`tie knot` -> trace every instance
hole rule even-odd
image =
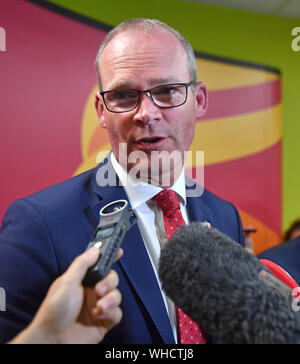
[[[177,195],[175,191],[171,190],[164,190],[158,194],[151,199],[156,202],[158,206],[164,213],[168,211],[180,208],[180,207]]]

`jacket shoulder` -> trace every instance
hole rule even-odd
[[[66,206],[65,202],[69,205],[73,203],[78,203],[83,193],[89,193],[93,177],[95,173],[95,169],[92,169],[81,174],[59,183],[51,186],[26,197],[23,200],[38,207],[50,207],[50,206],[54,207],[58,205],[61,206]]]
[[[214,211],[214,213],[218,215],[218,213],[222,214],[224,217],[224,211],[228,213],[232,213],[236,214],[237,210],[235,206],[230,202],[218,196],[210,191],[204,188],[204,192],[202,198],[204,203],[205,203],[211,207]]]

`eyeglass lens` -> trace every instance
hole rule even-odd
[[[167,108],[179,106],[184,103],[185,103],[187,95],[187,86],[180,84],[174,84],[170,85],[165,85],[156,87],[149,91],[149,92],[154,103],[158,106]],[[115,112],[132,110],[137,107],[140,97],[140,92],[136,90],[115,90],[113,91],[109,91],[104,94],[106,105],[110,110]]]

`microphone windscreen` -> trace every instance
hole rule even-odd
[[[267,269],[259,260],[248,252],[240,245],[216,229],[207,227],[195,222],[174,233],[173,237],[162,251],[159,267],[159,274],[163,289],[174,302],[178,306],[195,321],[210,335],[218,338],[225,343],[283,343],[290,341],[293,331],[297,326],[294,315],[288,303],[280,293],[267,285],[260,276],[260,272]]]

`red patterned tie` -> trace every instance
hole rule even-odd
[[[152,199],[154,200],[163,212],[165,228],[169,241],[175,231],[180,229],[185,223],[180,208],[180,206],[176,192],[172,190],[164,190]],[[180,309],[176,307],[177,311],[178,331],[179,342],[182,344],[206,344],[206,340],[204,332],[200,329],[199,325],[194,322]]]

